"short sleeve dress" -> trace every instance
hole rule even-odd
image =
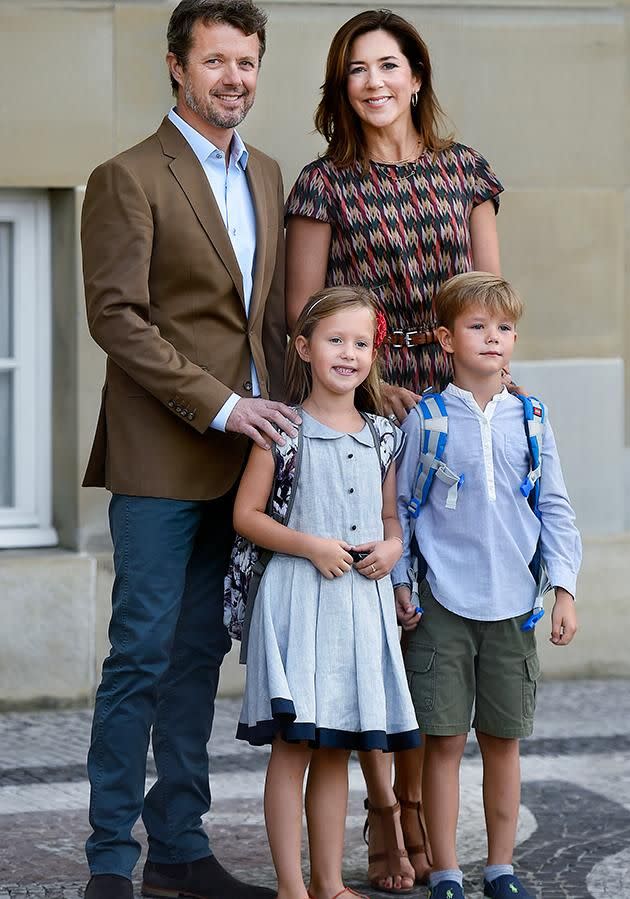
[[[237,737],[256,745],[270,743],[278,733],[288,741],[308,741],[311,746],[367,750],[401,750],[420,745],[420,737],[408,687],[400,646],[391,578],[368,579],[353,569],[332,580],[325,579],[308,559],[274,553],[261,580],[252,615],[247,655],[246,683]],[[381,467],[368,424],[358,433],[336,432],[302,410],[302,460],[288,526],[311,534],[346,540],[351,546],[383,538]],[[396,453],[402,446],[402,433],[396,428]]]
[[[359,165],[339,169],[325,156],[305,166],[291,191],[286,206],[286,216],[302,216],[331,224],[332,236],[326,286],[357,284],[370,288],[376,296],[390,331],[428,330],[436,326],[431,302],[437,289],[452,276],[473,269],[469,220],[474,207],[490,199],[498,210],[502,186],[486,160],[477,151],[456,142],[437,154],[427,150],[414,162],[396,165],[371,162],[365,175]],[[441,391],[451,379],[451,366],[439,344],[397,349],[385,344],[380,354],[385,381],[419,392],[429,385]]]

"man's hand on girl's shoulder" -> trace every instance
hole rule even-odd
[[[238,400],[229,416],[225,427],[226,431],[240,433],[250,438],[263,449],[269,449],[272,442],[284,445],[284,439],[275,426],[285,433],[292,437],[296,437],[297,431],[295,426],[301,424],[301,418],[294,409],[282,403],[260,398],[250,398],[246,397]]]

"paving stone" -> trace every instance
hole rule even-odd
[[[515,864],[537,899],[630,899],[630,683],[625,681],[541,683],[535,737],[522,744],[522,804]],[[88,834],[85,764],[91,721],[90,710],[0,715],[0,899],[81,899],[88,876],[82,847]],[[218,701],[211,745],[212,813],[206,822],[217,857],[239,877],[273,887],[275,878],[265,834],[262,810],[262,791],[268,751],[235,742],[234,731],[240,705],[238,700]],[[462,766],[462,809],[458,839],[467,899],[482,899],[481,884],[485,846],[481,800],[481,764],[475,741],[470,739]],[[365,887],[366,851],[362,838],[364,785],[355,759],[350,764],[350,794],[345,861],[346,882],[371,898],[385,895]],[[419,887],[409,894],[413,899],[425,899],[427,891]],[[144,852],[146,845],[141,825],[135,830]],[[154,772],[152,759],[148,759],[149,784]],[[136,896],[142,868],[136,867]]]

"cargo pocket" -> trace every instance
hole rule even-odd
[[[522,709],[524,718],[531,720],[534,716],[536,701],[536,691],[537,683],[540,673],[540,669],[539,660],[535,651],[525,657],[524,662],[522,703]]]
[[[405,665],[409,687],[413,701],[418,717],[433,710],[435,702],[436,684],[436,651],[433,646],[416,643],[408,649],[405,658]]]

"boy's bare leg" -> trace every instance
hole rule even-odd
[[[520,799],[520,769],[519,740],[499,738],[477,731],[477,737],[483,760],[483,796],[488,842],[488,865],[511,864],[516,837]]]
[[[306,813],[309,841],[309,851],[311,867],[310,893],[314,899],[328,899],[343,890],[342,867],[348,792],[348,766],[349,752],[341,749],[318,749],[313,754],[308,776],[306,794]]]
[[[363,775],[366,782],[369,804],[375,808],[385,808],[393,806],[397,801],[392,784],[391,753],[386,753],[379,751],[367,751],[358,753]],[[401,859],[401,865],[407,868],[408,875],[394,875],[387,873],[378,882],[379,887],[385,890],[409,890],[414,884],[415,876],[410,862],[406,859]],[[382,851],[385,847],[382,835],[380,844],[375,851]]]
[[[278,882],[278,899],[304,899],[306,891],[301,869],[301,848],[304,775],[312,753],[311,749],[305,744],[288,744],[278,737],[273,744],[265,783],[264,806],[267,833]]]
[[[459,784],[460,765],[466,743],[467,733],[450,736],[425,736],[425,753],[423,777],[423,796],[426,813],[428,833],[433,857],[433,866],[436,871],[457,869],[456,838],[460,791]]]

